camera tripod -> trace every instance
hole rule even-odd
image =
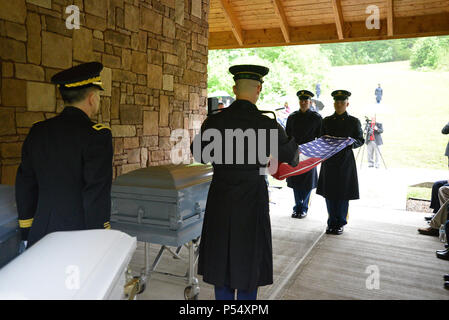
[[[368,141],[370,135],[369,128],[371,127],[371,123],[367,121],[365,128],[364,137],[365,135],[365,142],[360,148],[357,154],[356,159],[356,163],[360,153],[361,151],[362,153],[360,164],[360,168],[362,168],[364,154],[366,145],[366,141]],[[387,169],[387,167],[385,161],[381,152],[377,144],[377,143],[374,142],[375,148],[383,162],[385,169]]]

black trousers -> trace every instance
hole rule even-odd
[[[440,204],[438,195],[438,191],[440,187],[445,186],[449,186],[448,180],[440,180],[442,181],[437,181],[433,184],[432,189],[431,201],[430,208],[432,208],[434,213],[436,213],[440,208]]]
[[[338,228],[343,226],[347,224],[348,212],[349,204],[349,200],[334,200],[326,199],[326,203],[328,211],[329,217],[327,223],[330,228]]]

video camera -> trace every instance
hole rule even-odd
[[[365,129],[364,127],[365,136],[367,137],[373,134],[372,120],[366,116],[365,117]]]
[[[366,124],[372,125],[370,124],[372,123],[371,119],[366,116],[365,115],[365,120]]]

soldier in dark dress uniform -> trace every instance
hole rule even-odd
[[[326,233],[331,234],[339,234],[343,233],[343,226],[347,224],[347,217],[349,204],[349,200],[359,199],[358,179],[355,159],[352,149],[360,147],[364,144],[364,139],[360,121],[356,118],[349,115],[346,111],[348,104],[348,97],[352,94],[344,90],[338,90],[331,93],[335,100],[334,105],[336,112],[332,115],[323,119],[321,136],[326,135],[337,137],[351,137],[356,140],[353,145],[349,146],[322,163],[318,183],[317,194],[321,195],[325,198],[329,216]]]
[[[229,107],[209,116],[202,125],[200,134],[196,136],[191,148],[196,161],[205,163],[209,161],[202,156],[216,140],[210,141],[205,137],[207,133],[219,132],[222,143],[218,150],[213,150],[214,156],[220,154],[219,159],[212,161],[214,173],[209,192],[206,207],[199,251],[198,273],[203,276],[204,281],[214,285],[216,299],[233,300],[236,289],[238,299],[257,299],[257,287],[273,284],[272,244],[267,183],[260,169],[266,166],[269,155],[277,153],[270,144],[277,143],[278,161],[294,164],[298,163],[298,147],[294,140],[288,138],[283,129],[277,122],[273,112],[271,118],[258,110],[255,104],[262,89],[263,77],[269,72],[268,68],[251,65],[239,65],[230,68],[230,72],[234,75],[236,100]],[[257,140],[251,143],[246,139],[236,142],[231,133],[239,129],[246,133],[253,133]],[[253,155],[259,155],[255,161],[250,161]],[[270,130],[278,135],[271,138]],[[242,156],[244,160],[239,163],[236,159]],[[231,142],[230,146],[225,143],[226,138]],[[235,152],[241,148],[240,152]]]
[[[110,195],[112,180],[112,158],[113,154],[111,130],[106,126],[92,122],[89,118],[98,113],[100,102],[100,92],[103,88],[100,77],[100,73],[103,67],[101,63],[86,63],[57,74],[52,79],[53,83],[58,84],[61,94],[66,106],[60,115],[48,120],[34,124],[24,142],[22,150],[22,160],[17,172],[16,183],[16,199],[22,238],[29,247],[51,232],[93,229],[109,229],[111,199]]]
[[[296,92],[300,102],[300,110],[296,111],[289,116],[286,126],[286,132],[289,137],[293,137],[298,145],[304,144],[314,140],[320,136],[320,131],[322,122],[322,118],[318,113],[313,111],[310,109],[311,99],[314,95],[311,91],[304,90]],[[310,197],[312,190],[316,188],[318,179],[317,170],[318,169],[315,168],[303,174],[287,178],[287,186],[293,189],[295,200],[295,204],[293,211],[292,218],[297,218],[301,219],[307,216]]]

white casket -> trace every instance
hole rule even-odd
[[[87,231],[59,232],[49,234],[0,270],[0,300],[20,299],[43,300],[100,300],[107,299],[116,300],[124,298],[124,289],[126,282],[126,274],[128,265],[136,248],[136,239],[122,232],[113,230],[89,230]]]

